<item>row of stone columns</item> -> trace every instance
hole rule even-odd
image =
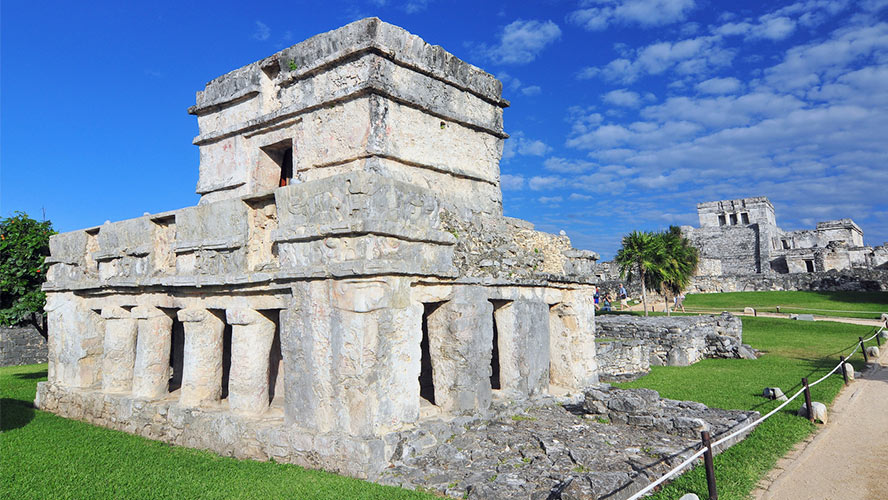
[[[102,388],[104,392],[130,392],[137,397],[151,399],[161,398],[168,394],[173,319],[168,314],[156,307],[138,306],[129,311],[116,305],[101,309],[105,327]],[[227,323],[232,326],[231,365],[229,375],[228,396],[230,409],[244,413],[262,413],[269,405],[269,371],[270,353],[276,327],[274,322],[259,312],[249,309],[229,309],[224,312]],[[183,406],[196,407],[219,400],[222,394],[223,360],[223,339],[226,322],[221,316],[207,309],[190,308],[177,310],[177,318],[183,324],[185,337],[182,383],[179,401]]]

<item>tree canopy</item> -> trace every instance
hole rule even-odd
[[[0,325],[14,325],[29,320],[34,321],[33,315],[43,310],[45,303],[45,294],[41,289],[48,267],[43,260],[49,255],[49,238],[54,232],[50,221],[38,222],[22,212],[16,212],[13,216],[0,220]]]
[[[645,315],[648,315],[646,295],[648,288],[676,294],[687,288],[696,271],[699,259],[698,250],[683,236],[679,227],[672,226],[665,232],[646,232],[634,231],[622,239],[622,247],[616,255],[615,260],[619,266],[621,276],[629,282],[639,279],[642,289],[642,298]]]

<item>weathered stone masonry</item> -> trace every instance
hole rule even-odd
[[[532,225],[502,217],[498,164],[503,146],[501,82],[395,26],[369,18],[313,38],[209,82],[189,111],[197,116],[200,133],[193,142],[200,147],[199,205],[53,236],[46,289],[50,337],[48,381],[38,386],[38,408],[184,446],[206,448],[225,455],[292,462],[362,477],[372,476],[388,463],[398,445],[398,435],[428,416],[484,415],[496,398],[524,398],[548,392],[553,385],[575,392],[597,382],[592,291],[578,275],[598,257],[571,249],[568,239],[534,231]]]

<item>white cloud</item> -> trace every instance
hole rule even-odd
[[[634,24],[646,27],[661,26],[684,20],[689,12],[695,7],[695,0],[593,0],[583,2],[583,7],[569,14],[568,18],[571,22],[591,31],[600,31],[612,24]]]
[[[539,140],[531,139],[527,138],[522,131],[517,131],[510,136],[505,142],[503,154],[503,160],[509,160],[517,155],[528,156],[543,156],[551,151],[551,147]]]
[[[614,90],[607,93],[602,96],[602,100],[606,103],[616,106],[635,108],[641,104],[641,98],[638,93],[624,89],[617,89],[619,90]]]
[[[520,175],[506,174],[501,174],[500,179],[500,185],[503,190],[520,190],[524,188],[525,181],[524,177]]]
[[[541,87],[536,85],[532,85],[532,86],[525,87],[521,89],[521,93],[526,96],[532,96],[539,95],[541,92]]]
[[[533,176],[528,183],[531,190],[544,190],[562,187],[566,184],[567,180],[565,178],[557,176]]]
[[[554,196],[550,197],[539,197],[538,200],[541,204],[548,204],[550,205],[557,204],[563,201],[563,197],[561,196]]]
[[[587,195],[578,193],[573,193],[569,195],[569,200],[576,201],[584,201],[594,199],[595,197],[591,195]]]
[[[712,78],[699,83],[695,87],[698,92],[709,94],[728,94],[736,92],[741,89],[742,85],[738,79],[733,77],[727,77],[723,78]]]
[[[525,64],[531,62],[549,45],[561,37],[561,30],[553,21],[524,20],[519,19],[506,26],[499,35],[499,42],[492,47],[485,44],[479,44],[475,50],[483,57],[496,64]]]
[[[671,42],[658,42],[638,49],[629,55],[632,59],[623,57],[613,60],[601,68],[585,68],[579,73],[578,78],[602,76],[607,80],[625,83],[631,83],[646,74],[656,75],[672,70],[680,74],[702,74],[716,68],[730,65],[734,55],[734,50],[723,47],[719,36],[704,36]]]
[[[271,31],[269,27],[264,23],[260,21],[255,21],[255,25],[256,29],[252,35],[252,38],[259,41],[267,41],[270,37]]]
[[[586,172],[594,168],[597,164],[583,160],[571,160],[559,157],[553,157],[545,159],[544,163],[544,168],[547,170],[559,173],[579,173]]]

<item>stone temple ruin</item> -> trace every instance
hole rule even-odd
[[[766,274],[809,273],[833,270],[885,268],[888,263],[888,246],[872,247],[864,245],[862,230],[849,218],[817,223],[815,230],[784,231],[778,227],[774,207],[766,197],[749,198],[701,203],[697,206],[700,228],[683,227],[683,233],[702,251],[698,274],[708,276],[761,273]]]
[[[48,381],[39,385],[36,406],[49,411],[180,445],[210,449],[224,455],[286,461],[366,478],[386,465],[397,443],[391,436],[435,415],[484,415],[494,400],[525,398],[554,391],[578,391],[597,382],[592,291],[584,279],[598,255],[573,249],[567,237],[537,232],[530,223],[502,216],[499,164],[504,142],[501,85],[494,77],[399,28],[371,17],[317,36],[209,82],[189,110],[199,121],[199,205],[56,235],[51,239],[46,306],[50,332]]]

